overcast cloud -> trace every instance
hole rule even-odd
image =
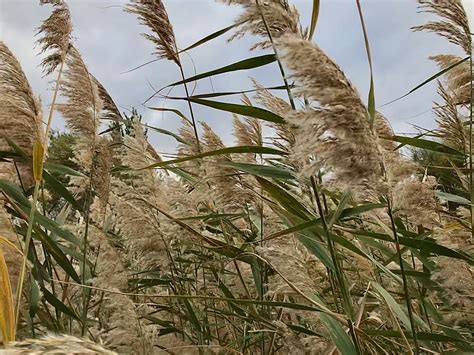
[[[178,69],[171,62],[159,61],[127,74],[121,73],[153,59],[153,46],[139,35],[146,29],[138,25],[135,17],[122,11],[122,6],[127,2],[120,0],[69,0],[73,21],[75,42],[91,72],[101,81],[124,112],[136,106],[149,124],[176,131],[180,121],[172,114],[164,114],[145,109],[141,103],[153,93],[153,88],[159,88],[180,79]],[[458,49],[439,37],[428,33],[412,33],[409,28],[431,19],[427,14],[418,14],[416,0],[363,0],[362,4],[367,25],[373,58],[377,106],[402,95],[437,71],[436,66],[427,59],[431,55],[442,53],[462,54]],[[363,98],[367,96],[369,81],[368,65],[355,0],[322,0],[319,21],[315,40],[343,69],[359,90]],[[0,0],[0,39],[5,42],[20,61],[35,91],[47,106],[51,96],[51,77],[43,78],[39,66],[41,59],[34,48],[34,30],[49,14],[51,6],[39,6],[39,0]],[[183,48],[212,32],[229,25],[238,14],[238,7],[228,7],[210,0],[164,0],[174,27],[179,47]],[[396,132],[414,132],[413,124],[427,128],[435,127],[433,115],[429,110],[433,101],[437,99],[435,83],[432,83],[406,98],[380,109],[389,119]],[[227,44],[224,36],[191,51],[184,59],[187,75],[202,72],[256,55],[246,50],[256,41],[250,37]],[[265,86],[281,85],[281,79],[274,64],[251,71],[216,77],[212,79],[199,81],[194,93],[218,91],[232,91],[252,88],[248,76],[254,77]],[[197,119],[208,122],[227,142],[231,142],[231,115],[196,106]],[[299,8],[303,25],[307,25],[310,19],[312,1],[305,0],[290,1]],[[173,140],[151,133],[152,142],[162,151],[169,152],[175,147]],[[184,103],[155,99],[150,105],[175,107],[186,112]],[[471,15],[474,11],[474,0],[467,0],[466,4]],[[54,123],[57,128],[64,127],[59,119]],[[172,95],[182,95],[181,89],[175,89]],[[227,96],[225,100],[239,100]]]

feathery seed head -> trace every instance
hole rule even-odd
[[[462,62],[464,63],[459,64],[444,74],[446,84],[454,96],[457,104],[469,104],[471,95],[471,82],[473,77],[471,72],[470,63],[467,61]],[[436,55],[429,58],[436,62],[441,70],[444,70],[453,65],[459,62],[462,58],[454,55],[443,55]]]
[[[10,147],[5,138],[10,139],[24,151],[26,155],[31,156],[34,143],[37,139],[42,140],[42,118],[41,105],[39,99],[34,96],[32,90],[19,62],[8,48],[4,42],[0,41],[0,146],[0,150],[9,150]],[[20,178],[25,186],[29,186],[33,181],[32,171],[29,163],[21,162],[17,163],[20,173]]]
[[[287,66],[299,86],[295,92],[312,101],[320,103],[318,107],[308,107],[302,110],[292,112],[288,114],[287,120],[292,127],[295,137],[295,144],[293,148],[293,157],[303,165],[303,175],[307,176],[315,174],[320,169],[333,171],[337,180],[343,185],[353,187],[365,185],[374,187],[382,176],[382,161],[380,152],[376,142],[376,138],[371,129],[366,108],[362,102],[356,90],[346,77],[340,68],[315,44],[292,35],[285,35],[276,41],[277,48],[280,50],[283,63]]]
[[[103,102],[99,94],[99,89],[92,79],[86,66],[81,57],[80,53],[73,47],[71,47],[66,62],[67,65],[61,85],[61,93],[67,100],[67,104],[58,105],[58,109],[63,115],[66,120],[69,127],[74,133],[84,137],[90,144],[95,141],[103,109]]]
[[[125,11],[137,15],[141,23],[149,28],[154,34],[143,34],[144,37],[154,43],[156,49],[156,53],[159,58],[165,58],[173,61],[180,66],[180,62],[173,28],[168,16],[166,9],[162,0],[133,0],[132,3],[125,7]]]
[[[463,6],[461,0],[417,0],[420,4],[419,8],[421,12],[431,13],[437,15],[442,18],[442,20],[436,21],[430,21],[423,25],[413,27],[413,31],[420,31],[425,30],[436,33],[441,36],[446,38],[452,43],[459,45],[469,55],[471,54],[472,46],[472,42],[467,15]]]
[[[38,29],[37,35],[42,35],[37,42],[41,48],[41,53],[51,51],[51,53],[44,58],[42,62],[43,69],[46,75],[50,74],[57,68],[60,63],[64,62],[68,52],[71,40],[72,24],[69,8],[65,1],[55,0],[48,1],[42,1],[42,4],[51,3],[54,7],[54,9],[50,16],[46,19]]]
[[[5,350],[5,354],[57,354],[61,353],[74,354],[105,354],[112,355],[117,353],[105,349],[100,345],[85,339],[78,338],[68,335],[52,335],[52,334],[45,337],[37,339],[29,339],[22,341],[9,344],[8,348]],[[4,353],[1,349],[0,353]]]
[[[273,40],[285,34],[290,33],[302,37],[299,21],[299,14],[295,6],[290,6],[286,0],[219,0],[228,5],[240,5],[244,8],[244,12],[236,19],[235,23],[240,24],[238,30],[229,40],[242,37],[248,33],[266,38],[252,47],[252,49],[259,48],[267,48],[271,46],[271,41],[268,37],[267,26]]]

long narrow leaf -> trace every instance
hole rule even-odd
[[[167,87],[175,86],[205,78],[225,73],[251,69],[263,66],[274,62],[276,59],[275,55],[271,54],[269,55],[264,55],[247,59],[213,70],[190,77],[180,81],[178,81],[168,85]]]

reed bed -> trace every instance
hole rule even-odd
[[[183,122],[177,133],[154,127],[159,133],[176,138],[177,150],[174,159],[164,159],[148,140],[148,127],[134,109],[131,117],[121,113],[103,85],[74,45],[70,10],[65,0],[41,1],[53,10],[37,31],[45,80],[53,80],[53,94],[47,115],[42,112],[39,98],[35,96],[19,63],[4,41],[0,46],[0,353],[247,354],[430,354],[474,352],[474,231],[474,200],[472,106],[472,40],[467,17],[460,0],[419,0],[420,10],[434,14],[434,21],[412,28],[416,31],[431,31],[460,47],[465,57],[445,53],[432,56],[440,70],[414,90],[436,79],[440,98],[433,108],[439,126],[434,132],[411,138],[394,134],[386,117],[376,110],[370,47],[370,32],[366,28],[361,4],[357,1],[370,69],[371,88],[365,101],[339,66],[316,43],[319,1],[314,1],[310,26],[302,26],[297,8],[285,0],[221,0],[241,11],[234,23],[181,50],[163,0],[133,0],[123,8],[145,28],[144,38],[154,43],[156,59],[172,61],[182,80],[164,87],[182,86],[186,96],[169,100],[187,100],[187,112],[155,106],[156,111],[175,110]],[[269,53],[186,78],[181,55],[220,36],[233,40],[254,35],[257,47]],[[281,79],[280,87],[268,88],[253,79],[253,90],[241,96],[241,104],[226,102],[225,93],[193,96],[187,87],[200,79],[272,64]],[[212,108],[233,122],[234,145],[227,146],[208,123],[197,120],[194,109],[197,105]],[[65,120],[67,132],[53,134],[50,128],[57,112]],[[263,132],[272,131],[270,140]]]

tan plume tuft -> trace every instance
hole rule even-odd
[[[52,334],[45,337],[37,339],[28,339],[23,341],[10,344],[5,351],[5,354],[61,354],[59,353],[67,354],[86,354],[88,353],[112,355],[117,353],[105,349],[100,345],[85,339],[78,338],[68,335],[52,335]],[[4,353],[1,349],[0,353]]]
[[[438,127],[437,132],[439,136],[445,144],[461,152],[467,151],[469,139],[466,128],[465,122],[458,110],[454,94],[440,82],[438,82],[438,93],[442,99],[442,104],[435,103],[434,109],[437,119]]]
[[[63,115],[67,122],[68,127],[75,133],[87,139],[92,144],[95,140],[99,123],[100,115],[103,108],[103,102],[100,97],[98,88],[91,78],[89,72],[78,51],[72,46],[66,62],[67,66],[64,72],[64,78],[61,84],[61,93],[67,100],[67,104],[62,105],[58,105],[59,110]]]
[[[114,121],[122,121],[122,116],[119,109],[106,89],[97,78],[90,74],[91,79],[93,83],[94,83],[98,90],[98,95],[102,101],[103,107],[104,112],[103,113],[102,118]]]
[[[274,95],[255,80],[251,79],[256,90],[255,99],[257,103],[263,106],[268,110],[284,118],[285,118],[293,111],[289,103],[283,99]],[[276,147],[282,150],[289,152],[295,143],[295,139],[294,134],[288,124],[285,123],[281,124],[271,124],[271,127],[275,129],[276,133],[276,138],[273,139]]]
[[[236,32],[229,40],[241,37],[248,33],[266,38],[251,48],[267,48],[271,46],[271,41],[268,35],[268,29],[273,40],[285,34],[291,33],[302,37],[299,21],[299,14],[295,6],[290,6],[286,0],[272,0],[268,1],[250,0],[219,0],[228,5],[240,5],[244,8],[244,12],[236,19],[235,23],[240,24],[239,28]]]
[[[471,84],[472,78],[470,64],[468,61],[464,61],[463,63],[459,64],[444,74],[447,86],[452,93],[458,105],[461,104],[469,104],[471,96]],[[438,55],[429,57],[437,63],[441,70],[445,70],[463,59],[454,55],[448,55]]]
[[[413,31],[420,31],[425,30],[434,32],[443,37],[447,38],[450,42],[461,46],[468,55],[471,53],[472,43],[467,15],[463,6],[461,0],[417,0],[420,4],[419,8],[421,12],[431,13],[437,15],[442,18],[442,20],[436,21],[430,21],[423,25],[413,27]]]
[[[294,127],[295,143],[293,150],[293,157],[303,165],[303,175],[307,176],[312,175],[321,169],[335,173],[335,177],[341,184],[352,187],[366,185],[373,186],[382,176],[382,160],[376,141],[376,137],[371,130],[367,110],[354,87],[349,81],[339,67],[316,45],[292,35],[287,35],[275,42],[282,54],[281,59],[291,72],[299,87],[294,92],[312,101],[320,103],[317,107],[309,107],[289,114],[287,121]]]
[[[23,150],[25,154],[31,156],[34,142],[38,139],[42,139],[41,135],[42,115],[40,102],[33,94],[31,87],[22,69],[20,64],[4,42],[0,41],[0,146],[0,150],[9,150],[10,148],[5,138],[11,140]],[[32,181],[31,170],[29,164],[21,162],[19,163],[20,177],[25,185],[29,185]]]
[[[230,211],[238,209],[246,205],[253,197],[250,190],[244,184],[237,171],[225,165],[233,161],[231,155],[220,155],[218,156],[210,157],[205,160],[205,175],[211,189],[210,193],[213,200],[220,210]],[[225,147],[218,135],[206,124],[206,123],[201,122],[204,131],[203,138],[204,151],[211,151],[221,149]]]
[[[183,120],[183,125],[179,128],[178,133],[181,140],[178,146],[178,157],[183,158],[183,157],[192,156],[199,154],[200,152],[196,137],[194,133],[193,127],[191,123],[187,120]],[[195,160],[191,160],[182,165],[185,170],[195,176],[199,175],[200,168],[199,163]]]
[[[61,85],[61,93],[68,101],[64,104],[58,105],[58,109],[64,117],[69,128],[79,137],[76,144],[76,153],[75,160],[91,180],[91,186],[99,197],[102,203],[102,212],[104,212],[108,199],[110,185],[109,176],[111,165],[109,139],[98,136],[98,130],[100,126],[100,120],[111,113],[105,109],[104,102],[101,97],[101,91],[96,81],[90,74],[78,51],[72,46],[66,60],[66,67]],[[74,177],[71,181],[78,187],[77,193],[88,191],[89,179],[79,178]]]
[[[42,3],[51,3],[54,7],[54,9],[50,16],[46,19],[38,29],[37,35],[43,35],[37,42],[41,48],[41,53],[51,51],[42,62],[43,69],[46,75],[52,73],[60,64],[64,62],[70,46],[72,27],[71,18],[69,8],[65,1],[45,1]]]
[[[136,14],[143,25],[147,26],[153,33],[153,35],[147,34],[143,34],[144,37],[154,43],[156,49],[156,53],[159,58],[164,58],[171,60],[180,65],[180,63],[174,32],[165,7],[162,0],[133,0],[132,3],[126,6],[125,11]]]
[[[263,146],[262,128],[260,122],[257,120],[252,118],[246,117],[241,121],[238,116],[234,115],[233,124],[234,122],[234,134],[237,139],[238,145],[247,146]]]
[[[12,247],[14,246],[20,247],[19,241],[13,227],[13,222],[10,216],[8,215],[4,205],[4,200],[0,198],[0,239],[4,238],[13,245],[8,245],[0,240],[0,249],[3,253],[8,270],[12,291],[13,298],[16,296],[16,289],[21,269],[22,261],[22,257],[19,251]]]

